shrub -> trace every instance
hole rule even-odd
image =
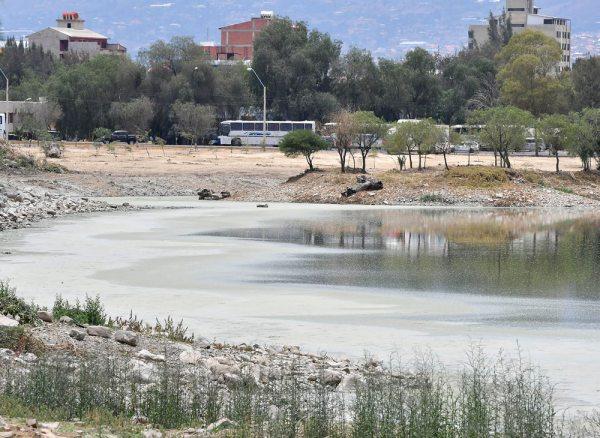
[[[40,309],[35,305],[26,303],[23,299],[16,297],[16,290],[10,286],[8,282],[0,281],[0,314],[10,315],[16,318],[17,316],[22,324],[36,324],[40,322],[37,316],[37,311]]]
[[[445,203],[446,201],[444,197],[438,194],[433,193],[431,194],[425,194],[420,197],[420,201],[424,203]]]
[[[15,327],[4,327],[0,328],[0,348],[4,348],[12,350],[18,353],[18,354],[30,352],[38,354],[43,351],[44,347],[42,343],[31,336],[30,332],[23,326],[19,326]]]
[[[106,315],[102,304],[99,297],[93,298],[87,296],[83,305],[80,302],[78,298],[73,305],[59,295],[57,295],[53,307],[53,315],[56,320],[63,316],[67,316],[71,318],[79,324],[100,325],[106,325]]]
[[[468,167],[455,167],[449,170],[445,175],[446,178],[450,179],[453,183],[464,186],[478,188],[490,188],[499,186],[508,182],[509,178],[505,169],[492,167],[474,166]]]

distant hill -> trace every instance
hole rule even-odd
[[[123,43],[133,53],[159,39],[168,39],[176,35],[190,35],[199,41],[218,40],[218,27],[245,20],[263,10],[273,10],[276,14],[307,22],[310,26],[331,33],[334,38],[344,41],[346,47],[355,46],[371,50],[376,56],[399,57],[416,45],[450,54],[467,43],[467,25],[485,20],[490,10],[501,11],[504,0],[347,0],[340,2],[333,0],[280,0],[258,1],[234,0],[3,0],[1,19],[6,33],[21,36],[51,25],[62,11],[78,11],[87,21],[88,27],[109,36],[112,40]],[[536,3],[546,13],[572,18],[576,50],[583,51],[600,50],[600,11],[597,0],[540,0]]]

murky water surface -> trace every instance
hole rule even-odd
[[[50,305],[57,292],[70,299],[100,294],[110,313],[127,314],[130,309],[148,321],[170,315],[184,319],[195,332],[221,340],[300,345],[306,349],[359,357],[367,351],[384,358],[395,352],[409,357],[419,350],[430,350],[451,367],[461,365],[470,346],[478,343],[491,355],[503,349],[512,355],[518,347],[558,383],[561,404],[568,407],[600,407],[600,215],[566,210],[407,209],[329,206],[273,205],[265,210],[246,203],[199,203],[188,200],[160,200],[157,204],[189,208],[72,217],[42,224],[34,229],[0,233],[0,278],[10,278],[22,296]]]

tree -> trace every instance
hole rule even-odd
[[[572,79],[574,95],[574,107],[579,110],[586,108],[596,108],[600,107],[600,57],[597,56],[586,59],[578,59],[573,66]]]
[[[332,92],[332,67],[338,62],[341,51],[341,42],[332,40],[329,35],[314,31],[309,32],[305,23],[296,23],[286,19],[276,18],[256,37],[252,66],[267,86],[270,109],[274,118],[291,119],[318,119],[318,116],[326,116],[325,109],[331,109],[331,97],[325,95]],[[263,90],[254,77],[248,76],[249,83],[257,99],[261,102]],[[319,105],[314,114],[308,111],[313,103]]]
[[[356,131],[356,138],[355,142],[360,152],[362,160],[362,172],[366,174],[366,160],[374,145],[384,138],[388,130],[387,125],[383,120],[379,118],[372,112],[355,112],[352,116]]]
[[[348,110],[343,110],[333,115],[332,122],[327,129],[327,133],[332,138],[333,144],[338,154],[342,173],[346,173],[346,167],[347,155],[351,150],[358,131],[353,115]]]
[[[597,140],[594,135],[594,131],[591,125],[582,114],[575,113],[571,115],[572,122],[568,134],[568,144],[567,146],[570,153],[579,157],[582,163],[583,170],[588,173],[591,169],[591,164],[596,152]]]
[[[133,100],[129,102],[114,102],[111,107],[110,113],[110,117],[116,129],[122,129],[138,135],[146,134],[149,128],[154,113],[153,109],[153,105],[149,98],[144,96]]]
[[[92,59],[72,66],[62,65],[56,74],[49,79],[48,90],[52,100],[59,104],[62,111],[62,115],[58,122],[59,127],[65,134],[82,138],[89,138],[96,127],[103,126],[110,126],[110,109],[113,102],[125,102],[139,96],[139,87],[142,81],[144,73],[143,69],[126,58],[109,55],[99,55]]]
[[[379,69],[369,51],[352,48],[340,61],[334,70],[335,82],[334,90],[342,105],[355,111],[371,111],[379,106],[379,97],[382,93],[382,89]]]
[[[559,163],[559,152],[566,149],[569,143],[569,135],[571,128],[571,123],[568,117],[563,115],[549,115],[542,118],[538,123],[539,135],[556,159],[556,172],[560,172]]]
[[[304,156],[309,166],[309,170],[314,171],[313,160],[314,154],[319,151],[326,150],[329,146],[323,138],[311,131],[307,130],[301,130],[288,133],[281,141],[278,148],[288,157],[296,157],[300,155]]]
[[[600,108],[586,108],[581,113],[581,117],[588,127],[591,134],[592,141],[593,155],[596,160],[597,164],[597,169],[600,170]]]
[[[407,103],[409,98],[409,88],[407,82],[407,70],[402,63],[390,60],[380,59],[378,64],[380,73],[381,89],[381,96],[379,100],[379,106],[376,113],[386,120],[391,121],[396,121],[401,118],[406,114]]]
[[[502,98],[505,104],[515,106],[537,115],[554,113],[566,105],[566,86],[557,73],[557,68],[562,56],[562,51],[558,42],[540,32],[531,30],[527,30],[514,36],[498,55],[498,59],[502,66],[497,78],[501,87]]]
[[[396,155],[400,169],[403,170],[406,166],[406,160],[405,156],[409,155],[409,163],[411,170],[413,167],[411,151],[413,145],[410,128],[407,125],[413,122],[406,121],[399,124],[398,125],[387,138],[385,142],[386,151],[391,155]]]
[[[416,152],[419,158],[418,170],[423,170],[426,166],[426,156],[438,145],[448,141],[447,136],[443,130],[435,125],[432,120],[426,119],[418,121],[406,121],[399,123],[395,130],[388,139],[387,148],[388,152],[400,156],[406,153],[409,155],[410,167],[413,168],[412,159],[412,151]]]
[[[215,113],[213,108],[209,106],[197,105],[190,102],[176,102],[172,107],[172,114],[174,121],[174,126],[178,134],[190,141],[192,144],[197,145],[201,137],[214,128],[216,121]]]
[[[406,55],[406,60],[404,64],[407,72],[407,82],[409,93],[407,109],[407,115],[411,118],[420,118],[432,116],[438,107],[441,92],[441,88],[439,79],[436,75],[436,58],[424,49],[417,48]]]
[[[481,144],[485,144],[494,149],[495,156],[499,156],[501,161],[501,166],[511,168],[510,152],[520,150],[524,145],[526,141],[526,131],[533,123],[533,117],[529,112],[513,107],[497,107],[484,110],[480,110],[475,112],[471,115],[469,123],[473,125],[481,125],[482,129],[479,133],[479,137]]]

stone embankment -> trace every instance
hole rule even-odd
[[[0,231],[27,227],[40,220],[62,216],[75,213],[87,213],[131,208],[128,204],[118,205],[112,205],[105,202],[96,201],[85,197],[73,197],[58,193],[52,193],[36,187],[15,187],[7,185],[0,185]]]

